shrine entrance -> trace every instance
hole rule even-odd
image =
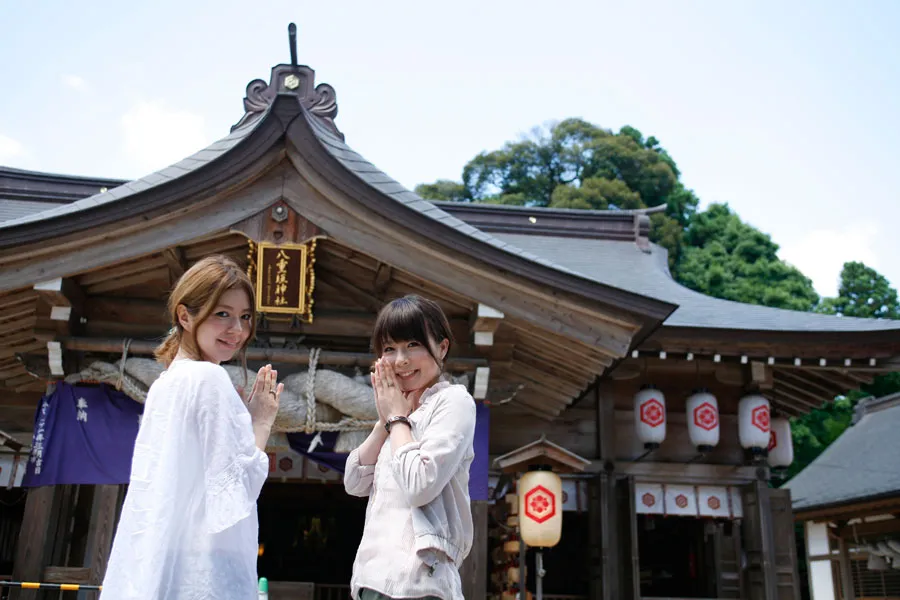
[[[637,515],[640,574],[640,596],[645,597],[678,598],[713,598],[717,596],[716,589],[717,574],[713,552],[716,522],[687,517],[668,517],[657,515]]]
[[[264,486],[258,502],[260,555],[258,561],[258,574],[272,582],[313,582],[317,589],[329,586],[349,586],[353,563],[363,530],[367,498],[358,498],[348,495],[341,484],[305,483],[282,483],[269,481]]]

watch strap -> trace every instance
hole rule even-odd
[[[406,416],[401,416],[397,415],[399,416],[394,416],[387,419],[384,425],[386,431],[390,434],[391,427],[395,424],[399,422],[406,424],[411,430],[411,424],[409,420]]]

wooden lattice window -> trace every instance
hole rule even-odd
[[[900,599],[900,570],[891,568],[883,571],[873,571],[868,569],[866,560],[853,559],[851,563],[851,570],[853,582],[854,595],[857,600],[872,599]]]

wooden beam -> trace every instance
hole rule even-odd
[[[471,325],[470,329],[475,346],[492,346],[494,342],[494,334],[497,330],[504,317],[502,312],[486,305],[478,303],[470,318]]]
[[[78,306],[84,301],[84,293],[80,286],[73,280],[68,278],[56,278],[51,280],[41,282],[34,285],[34,289],[40,297],[44,298],[51,306]]]
[[[808,370],[803,373],[808,378],[817,379],[833,385],[838,386],[842,394],[854,389],[858,389],[859,383],[854,380],[844,377],[841,373],[831,370]]]
[[[301,350],[250,347],[247,352],[247,359],[254,361],[266,361],[305,365],[309,363],[309,351]],[[62,343],[64,348],[71,350],[104,353],[121,353],[125,339],[62,337],[58,340]],[[374,355],[365,353],[321,351],[318,361],[319,364],[346,366],[360,366],[367,367],[375,361]],[[481,358],[451,357],[446,360],[446,368],[452,372],[464,372],[473,371],[479,366],[487,366],[487,361]],[[131,355],[152,355],[158,343],[138,340],[132,340],[128,348]]]
[[[838,537],[848,540],[852,540],[857,537],[872,536],[877,535],[882,536],[900,534],[900,519],[895,518],[886,520],[862,523],[840,527],[837,532]]]
[[[316,268],[317,272],[316,279],[316,285],[324,284],[344,294],[359,306],[371,312],[378,313],[385,303],[374,295],[358,287],[351,282],[345,279],[336,272],[325,268],[321,263],[317,263]]]
[[[16,581],[39,581],[43,573],[43,568],[50,559],[56,522],[55,516],[64,508],[61,504],[64,494],[64,486],[42,486],[29,489],[26,497],[25,510],[19,534],[15,560],[13,564],[13,576]],[[11,600],[36,600],[39,591],[13,589],[10,593]]]
[[[375,275],[373,279],[373,285],[376,297],[377,297],[384,302],[386,291],[392,279],[392,266],[379,262],[376,268]]]
[[[3,336],[15,333],[21,330],[30,329],[34,327],[36,323],[37,318],[33,314],[28,317],[0,324],[0,336]]]
[[[460,569],[460,576],[464,598],[483,598],[485,595],[484,591],[487,587],[489,559],[488,555],[489,503],[483,500],[472,500],[470,504],[474,533],[471,551],[464,561]]]
[[[179,279],[189,267],[183,249],[179,246],[175,246],[162,251],[162,256],[169,270],[170,278],[170,282],[173,283]]]
[[[545,351],[553,351],[569,360],[574,358],[583,360],[593,365],[600,365],[604,368],[612,364],[613,357],[601,351],[602,350],[557,334],[544,330],[516,320],[509,319],[504,322],[516,330],[518,341],[523,344],[530,344],[539,348],[543,347]]]
[[[15,307],[24,304],[33,304],[37,297],[37,295],[32,289],[25,290],[11,293],[4,296],[0,296],[0,310]]]
[[[97,284],[130,276],[143,271],[166,267],[167,263],[163,255],[156,255],[154,256],[145,256],[134,260],[130,260],[99,269],[77,276],[77,283],[84,288],[88,288]]]
[[[20,363],[16,362],[15,364],[8,366],[0,367],[0,379],[7,379],[11,377],[19,375],[26,374],[26,370],[24,366]]]
[[[89,568],[81,567],[48,566],[44,569],[42,581],[49,583],[54,583],[87,584],[99,585],[91,581],[91,573]]]
[[[584,385],[580,386],[568,383],[568,381],[541,370],[525,364],[513,361],[502,370],[512,373],[521,378],[541,384],[544,387],[552,390],[556,390],[559,394],[568,398],[577,397],[584,390]]]
[[[843,393],[843,390],[838,389],[824,385],[818,381],[813,381],[812,378],[807,377],[802,373],[797,371],[791,372],[783,371],[779,371],[775,374],[777,379],[789,381],[796,385],[812,387],[818,390],[827,397],[832,398]]]
[[[871,384],[874,379],[873,375],[855,372],[852,370],[846,369],[848,370],[841,370],[840,373],[844,376],[855,381],[859,384]]]
[[[32,383],[39,380],[33,376],[27,373],[25,373],[12,378],[6,379],[3,383],[6,387],[11,388],[15,388],[25,384]]]
[[[36,311],[36,307],[33,305],[24,305],[22,306],[10,308],[0,311],[0,321],[6,322],[17,319],[34,315]]]
[[[780,411],[791,417],[798,417],[804,415],[806,412],[778,398],[770,399],[773,409]]]
[[[513,349],[513,359],[529,367],[533,368],[540,369],[556,377],[563,379],[571,384],[576,385],[593,380],[597,373],[587,370],[577,370],[570,365],[564,365],[560,363],[548,356],[539,356],[521,349],[518,347]]]
[[[774,391],[776,397],[780,396],[791,400],[809,409],[818,409],[822,407],[823,402],[815,403],[810,401],[792,392],[787,391],[776,383]]]
[[[775,389],[781,389],[785,388],[793,392],[802,397],[808,398],[811,402],[818,402],[820,406],[829,401],[833,400],[834,396],[827,396],[823,398],[815,393],[810,391],[806,388],[787,381],[783,379],[778,379],[775,385]]]
[[[759,361],[752,361],[750,364],[750,381],[755,384],[761,389],[772,389],[773,383],[773,370],[771,366]]]
[[[165,281],[168,285],[168,276],[169,270],[165,267],[158,267],[118,278],[109,280],[92,285],[86,288],[86,292],[90,295],[99,295],[110,291],[123,289],[151,282],[161,282]]]
[[[16,346],[0,346],[0,359],[15,357],[16,354],[25,354],[37,351],[38,350],[44,350],[46,347],[46,342],[40,341],[35,341],[35,342],[23,344]]]
[[[116,512],[121,488],[117,485],[95,485],[91,510],[89,532],[86,546],[84,566],[88,569],[90,583],[97,585],[101,584],[106,570],[116,525]]]

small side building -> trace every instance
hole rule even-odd
[[[791,490],[796,521],[803,523],[808,572],[810,600],[846,600],[866,598],[900,598],[900,434],[900,393],[881,398],[864,400],[857,406],[852,425],[812,463],[785,486]]]

